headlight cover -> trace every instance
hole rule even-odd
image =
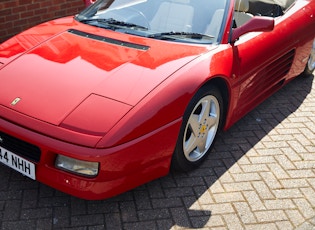
[[[101,96],[92,94],[77,107],[72,113],[68,115],[62,123],[60,127],[66,128],[71,130],[88,134],[93,135],[104,135],[125,115],[132,107],[132,106]]]

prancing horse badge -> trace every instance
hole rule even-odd
[[[14,106],[22,99],[18,97],[14,99],[11,103],[12,106]]]

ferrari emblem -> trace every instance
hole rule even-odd
[[[207,128],[207,126],[206,125],[202,125],[202,127],[200,129],[200,133],[204,134],[206,132]]]
[[[14,99],[11,103],[12,106],[14,106],[22,99],[18,97]]]

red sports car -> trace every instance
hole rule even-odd
[[[315,68],[315,0],[286,0],[280,5],[271,0],[98,0],[76,16],[63,18],[41,24],[14,37],[0,45],[0,162],[33,179],[69,194],[86,199],[102,199],[116,195],[167,174],[171,168],[186,171],[199,166],[208,155],[214,143],[217,132],[221,129],[225,130],[269,96],[298,75],[311,75]]]

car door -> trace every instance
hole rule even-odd
[[[275,18],[275,28],[270,32],[251,32],[240,37],[233,45],[234,61],[233,71],[235,76],[238,80],[239,88],[239,97],[236,116],[241,116],[250,110],[259,103],[282,86],[285,80],[301,70],[302,62],[303,56],[296,60],[297,52],[299,56],[304,45],[310,40],[311,34],[307,35],[305,25],[306,20],[305,12],[303,12],[303,4],[300,3],[289,10],[283,15]],[[307,3],[303,1],[305,5]],[[291,67],[297,65],[297,67]]]

